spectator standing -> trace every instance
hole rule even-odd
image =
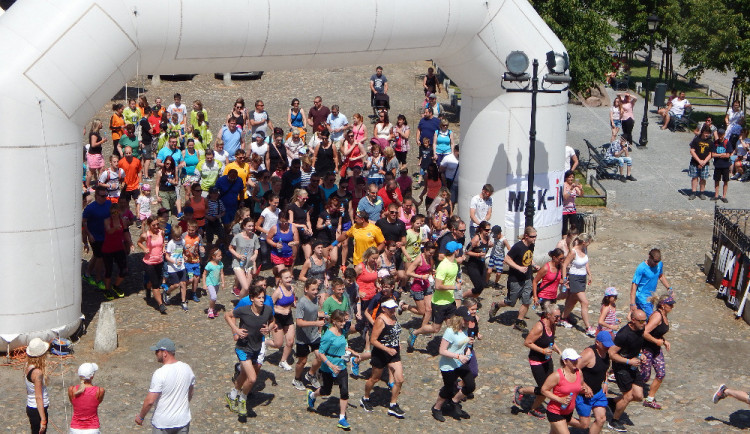
[[[689,164],[688,173],[691,179],[691,193],[687,195],[689,200],[693,200],[697,197],[705,201],[705,189],[706,181],[709,177],[709,163],[712,157],[711,149],[710,128],[704,126],[701,132],[700,136],[695,137],[690,144],[690,151],[691,159]]]
[[[459,153],[459,145],[454,145],[452,153],[444,157],[440,164],[439,170],[443,178],[444,185],[448,188],[455,204],[458,197]]]
[[[378,186],[374,184],[369,184],[366,197],[359,201],[357,208],[357,212],[363,212],[367,213],[369,221],[373,223],[377,222],[380,219],[384,206],[383,200],[378,195]]]
[[[70,425],[70,434],[98,434],[100,431],[100,422],[98,416],[98,408],[104,398],[105,393],[105,389],[101,387],[93,385],[92,381],[95,374],[98,370],[98,365],[94,363],[83,363],[78,369],[78,375],[80,380],[80,384],[75,386],[70,386],[67,390],[69,399],[73,408],[73,412]]]
[[[141,426],[149,410],[155,406],[151,421],[154,433],[188,433],[191,421],[190,402],[193,396],[195,381],[195,375],[189,365],[175,358],[176,346],[170,338],[164,338],[149,348],[155,352],[156,358],[163,366],[155,371],[152,377],[149,392],[144,401],[142,408],[135,418],[135,423]]]
[[[726,132],[729,142],[733,147],[736,146],[737,141],[745,124],[745,119],[744,112],[741,110],[739,101],[735,100],[732,104],[732,108],[728,109],[725,118]]]
[[[223,126],[219,135],[224,143],[224,149],[228,153],[230,162],[234,161],[236,151],[240,149],[244,149],[245,145],[244,136],[241,129],[237,128],[237,119],[231,116],[226,125]]]
[[[386,77],[383,73],[383,69],[382,66],[376,66],[376,72],[370,78],[369,84],[371,95],[371,104],[373,108],[373,114],[376,115],[375,99],[377,94],[388,94],[388,81]]]
[[[479,194],[471,198],[469,206],[470,226],[470,238],[473,238],[477,231],[477,228],[481,222],[485,221],[489,222],[492,215],[492,208],[493,202],[491,197],[494,192],[494,187],[490,184],[485,184]]]
[[[331,112],[326,119],[326,125],[329,132],[331,142],[338,148],[343,140],[345,132],[351,128],[347,119],[346,116],[341,113],[337,104],[331,105]]]
[[[562,228],[562,235],[565,236],[568,232],[571,220],[575,221],[577,211],[575,201],[576,197],[581,196],[583,193],[581,184],[576,182],[574,171],[565,171],[563,189],[563,205]]]
[[[692,132],[697,136],[700,136],[703,126],[709,126],[713,140],[718,140],[718,131],[717,127],[713,123],[711,116],[707,116],[705,122],[699,122],[696,129]]]
[[[327,119],[329,114],[331,113],[330,109],[322,104],[322,96],[315,96],[313,103],[313,107],[311,107],[308,113],[307,118],[308,125],[312,127],[312,132],[318,131],[321,124],[325,129],[325,123]],[[269,170],[273,170],[271,167]]]
[[[424,117],[419,122],[417,130],[417,141],[420,145],[425,137],[428,141],[431,146],[436,132],[440,128],[441,124],[440,120],[434,115],[434,111],[429,107],[425,109]]]
[[[728,203],[727,194],[730,176],[731,156],[734,152],[734,145],[731,139],[726,139],[724,129],[719,129],[718,134],[719,138],[716,140],[711,148],[711,157],[714,162],[714,172],[713,176],[715,188],[714,196],[711,200],[715,201],[720,200],[725,203]],[[719,184],[723,180],[723,188],[721,197],[719,194]]]
[[[618,95],[621,99],[621,121],[623,133],[625,136],[629,144],[633,144],[632,135],[632,131],[635,123],[633,111],[634,105],[637,100],[636,97],[628,93],[619,93]]]
[[[621,119],[622,113],[622,106],[621,108],[622,101],[619,95],[618,95],[613,102],[613,104],[610,110],[610,123],[612,132],[610,142],[614,141],[619,131],[622,127],[622,123]],[[567,153],[567,146],[566,151]]]
[[[48,417],[49,397],[46,383],[47,373],[46,371],[47,359],[46,355],[49,348],[49,343],[43,341],[39,338],[34,338],[29,343],[26,349],[26,364],[24,374],[26,389],[26,412],[30,425],[31,432],[43,434],[47,431]]]
[[[110,217],[110,208],[112,204],[107,198],[107,189],[101,185],[95,188],[95,199],[83,209],[82,219],[83,237],[84,247],[87,251],[91,245],[92,257],[89,261],[84,276],[84,281],[97,288],[103,291],[106,287],[99,274],[98,280],[91,275],[95,273],[100,274],[103,261],[103,257],[102,248],[105,236],[104,220]]]

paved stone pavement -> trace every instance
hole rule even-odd
[[[707,202],[693,201],[694,207],[677,206],[656,208],[677,194],[663,182],[644,187],[648,169],[638,169],[639,182],[613,186],[618,198],[610,209],[592,209],[598,216],[596,240],[589,249],[594,282],[589,290],[590,314],[596,317],[604,287],[613,285],[626,292],[634,269],[653,245],[662,248],[666,273],[676,289],[677,305],[671,317],[672,350],[667,356],[667,376],[657,397],[665,408],[658,412],[633,403],[627,413],[630,432],[724,432],[750,428],[750,410],[738,402],[726,400],[714,406],[709,398],[722,381],[740,388],[750,387],[741,367],[749,348],[746,323],[734,320],[730,311],[716,299],[699,268],[710,243],[712,214]],[[235,359],[231,334],[222,320],[208,320],[202,312],[208,302],[191,303],[187,314],[174,305],[164,317],[145,304],[137,272],[126,281],[127,297],[115,301],[119,332],[119,349],[105,356],[92,351],[96,320],[95,315],[87,333],[75,346],[76,354],[50,372],[52,432],[63,432],[71,411],[63,387],[76,382],[75,371],[80,362],[95,361],[101,367],[95,381],[109,390],[99,413],[105,432],[127,433],[147,431],[131,422],[145,397],[152,372],[159,367],[148,347],[164,335],[174,338],[178,345],[178,358],[190,364],[197,375],[197,390],[192,404],[194,432],[318,432],[335,430],[335,400],[325,406],[320,399],[319,415],[307,412],[304,393],[291,387],[292,375],[277,368],[279,355],[271,352],[250,404],[258,416],[242,423],[224,407],[223,395],[228,389]],[[437,366],[436,341],[429,345],[420,337],[415,353],[402,352],[407,380],[399,403],[408,412],[404,421],[387,417],[384,406],[369,414],[350,405],[348,418],[357,432],[454,430],[460,432],[547,432],[548,422],[534,419],[511,405],[511,392],[516,384],[533,384],[521,335],[509,326],[516,312],[506,308],[494,324],[485,321],[488,304],[503,297],[505,292],[487,288],[480,315],[483,340],[476,345],[480,368],[476,398],[463,406],[473,418],[440,424],[431,418],[429,409],[441,384]],[[27,431],[22,371],[6,367],[0,369],[0,414],[4,414],[0,426],[7,432]],[[275,84],[280,95],[295,95],[289,81],[304,80],[304,73],[284,72],[287,83],[270,73],[260,81],[228,89],[204,76],[197,78],[202,98],[221,93],[225,101],[240,92],[246,95],[271,95]],[[394,108],[406,112],[420,94],[412,76],[426,68],[420,63],[386,66],[386,74],[392,69],[406,95]],[[594,143],[608,137],[606,124],[597,127],[589,110],[570,105],[573,118],[569,142],[576,144],[589,121],[589,135],[603,133]],[[581,350],[593,341],[577,329],[558,330],[558,345]],[[91,318],[102,298],[86,285],[84,289],[85,310]],[[324,72],[347,78],[366,76],[371,66]],[[653,194],[652,207],[628,203],[627,187],[640,189],[633,200]],[[337,89],[332,87],[320,92],[327,103],[346,93],[358,92],[356,87]],[[364,379],[350,381],[352,405],[362,394]],[[381,382],[372,398],[382,406],[387,400],[387,392]],[[679,173],[662,170],[661,175],[677,186]],[[164,97],[179,86],[169,83],[156,90]],[[218,300],[231,308],[229,291],[223,291]],[[687,143],[688,134],[666,133],[662,136],[679,137]],[[222,113],[219,103],[209,106],[210,113]],[[131,264],[136,271],[140,255],[132,255]],[[653,135],[654,152],[658,152],[658,134]],[[271,116],[278,118],[282,112],[277,106]],[[621,300],[620,313],[625,312],[627,300]],[[405,314],[400,320],[408,324],[411,315]],[[360,104],[346,110],[366,109]],[[183,90],[186,100],[195,98]],[[531,311],[529,323],[536,318]]]

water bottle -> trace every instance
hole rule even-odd
[[[545,355],[545,359],[548,360],[551,358],[551,353]],[[553,349],[554,343],[550,343],[549,345],[549,349],[551,350]]]
[[[327,227],[330,231],[332,228],[332,226],[330,218],[328,218],[326,219]]]
[[[565,404],[561,405],[561,409],[564,410],[567,408],[570,403],[570,400],[568,404]],[[570,393],[569,396],[571,399],[572,402],[572,398],[574,394],[572,393]]]
[[[637,370],[638,368],[639,367],[635,365],[631,365],[631,369],[633,370]],[[643,354],[642,353],[642,352],[638,354],[638,357],[639,361],[640,361]]]
[[[344,355],[340,358],[343,358],[341,359],[348,363],[351,359],[351,355],[352,355],[350,351],[346,351]]]
[[[206,257],[205,256],[205,250],[203,242],[198,245],[199,255],[202,258]]]
[[[352,374],[355,376],[359,376],[359,364],[353,357],[351,360],[352,370]]]

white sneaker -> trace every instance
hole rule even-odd
[[[321,387],[320,383],[317,377],[318,376],[312,376],[309,372],[305,375],[305,379],[313,386],[313,388],[317,389]]]
[[[571,324],[566,320],[561,320],[558,322],[558,326],[562,326],[565,328],[571,328],[574,326]]]
[[[297,390],[304,391],[306,388],[303,382],[302,381],[295,378],[294,380],[293,378],[292,384]]]
[[[293,368],[285,361],[281,361],[278,366],[284,370],[285,371],[291,371]]]

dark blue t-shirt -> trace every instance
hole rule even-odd
[[[111,202],[106,201],[102,204],[100,204],[95,201],[86,206],[81,217],[87,220],[86,224],[88,229],[95,241],[103,242],[105,237],[104,220],[110,217]]]
[[[430,119],[422,118],[418,124],[418,128],[420,132],[420,137],[424,138],[426,136],[429,140],[430,144],[432,144],[435,133],[440,127],[440,121],[436,116]]]

